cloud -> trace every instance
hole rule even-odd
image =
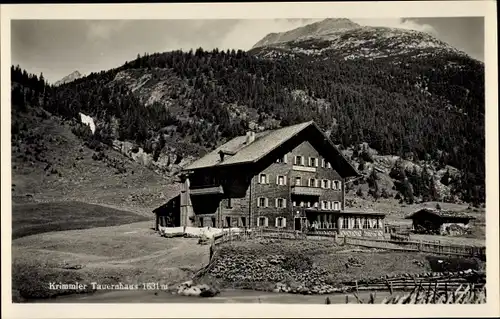
[[[85,21],[87,27],[87,31],[86,35],[88,40],[107,40],[113,35],[119,32],[127,25],[127,21],[123,20],[114,21],[110,20],[102,21],[104,20],[97,20],[93,21]]]

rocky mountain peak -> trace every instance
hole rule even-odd
[[[57,86],[71,82],[84,76],[77,70],[55,82],[54,85]]]
[[[360,27],[360,25],[346,18],[329,18],[291,30],[279,33],[271,33],[267,35],[261,40],[256,43],[253,47],[254,48],[301,39],[303,38],[319,36],[340,30],[351,29]]]

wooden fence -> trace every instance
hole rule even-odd
[[[471,256],[482,258],[485,258],[486,252],[485,247],[481,247],[462,245],[451,245],[434,242],[420,241],[415,241],[408,239],[402,239],[392,240],[370,238],[352,237],[344,237],[344,243],[347,244],[367,247],[396,250],[416,251],[448,255]]]
[[[484,260],[486,255],[486,248],[473,246],[444,244],[440,242],[424,241],[419,241],[411,240],[408,236],[397,234],[392,234],[390,239],[355,237],[343,237],[343,244],[374,248],[407,251],[411,251],[432,253],[444,255],[471,256],[480,258]],[[277,229],[255,228],[257,229],[233,231],[235,230],[229,230],[214,236],[213,240],[215,245],[236,240],[246,240],[256,238],[281,239],[295,240],[300,239],[311,239],[329,237],[335,240],[337,239],[336,235],[331,232],[318,232],[304,234],[296,231],[283,229]]]

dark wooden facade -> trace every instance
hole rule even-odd
[[[307,127],[289,138],[258,160],[230,165],[217,165],[186,171],[184,177],[188,181],[187,186],[192,209],[189,218],[181,217],[181,225],[184,219],[188,226],[203,227],[271,227],[300,230],[310,228],[341,231],[371,229],[383,230],[383,215],[345,212],[345,184],[348,177],[357,176],[357,172],[314,124]],[[220,152],[220,163],[235,153]]]

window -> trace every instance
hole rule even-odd
[[[309,187],[316,187],[316,180],[313,178],[312,177],[309,181]]]
[[[318,167],[319,162],[318,158],[310,157],[309,159],[308,166],[313,167]]]
[[[334,201],[333,204],[333,210],[339,211],[340,209],[340,202],[336,201]]]
[[[227,200],[227,207],[225,208],[231,209],[232,207],[231,201],[231,197],[228,197]]]
[[[277,176],[277,184],[280,185],[286,185],[286,180],[285,176],[279,175],[281,176]]]
[[[322,158],[321,163],[321,167],[323,167],[324,169],[325,165],[325,160],[326,159]]]
[[[282,217],[278,217],[277,219],[276,217],[275,226],[278,228],[282,228],[286,227],[286,218]]]
[[[349,218],[347,217],[343,217],[343,221],[342,226],[343,229],[348,229],[349,227]]]
[[[268,221],[266,217],[259,217],[257,221],[257,226],[263,227],[267,227],[268,225]]]
[[[279,208],[284,208],[286,207],[286,203],[285,199],[281,198],[277,198],[275,204],[276,207]]]
[[[239,224],[239,226],[244,228],[245,226],[246,228],[246,217],[240,217]]]
[[[332,185],[332,189],[337,190],[341,190],[341,182],[337,180],[333,181]]]
[[[296,201],[293,201],[292,204],[294,207],[297,206],[296,203],[297,205]]]
[[[258,198],[258,207],[266,207],[267,205],[267,199],[263,197],[259,197],[261,198]]]
[[[284,156],[277,159],[276,162],[279,163],[287,163],[287,155],[285,154]]]
[[[297,186],[301,186],[301,177],[296,177],[295,180],[295,185]]]
[[[303,207],[304,206],[304,202],[302,200],[300,203],[300,207]]]
[[[203,218],[204,217],[200,217],[199,220],[199,227],[204,227]]]
[[[327,162],[327,168],[330,169],[332,168],[331,163]]]
[[[328,202],[326,201],[322,201],[322,209],[325,210],[327,209]]]
[[[266,184],[267,182],[267,175],[265,174],[260,174],[259,179],[259,183],[262,184]]]
[[[295,156],[294,163],[294,165],[300,165],[304,166],[304,158],[301,156]]]
[[[371,228],[370,226],[369,219],[367,218],[363,218],[363,229],[367,229]]]
[[[314,205],[315,208],[318,208],[319,207],[319,203],[317,202],[315,202]]]
[[[380,229],[381,227],[380,218],[376,218],[374,228],[376,229]]]
[[[354,229],[359,229],[360,227],[359,222],[359,218],[355,217],[354,220]]]
[[[310,208],[311,206],[311,202],[307,202],[307,207]]]
[[[328,183],[329,181],[325,179],[323,180],[322,181],[322,188],[326,189],[327,187],[328,189]]]

